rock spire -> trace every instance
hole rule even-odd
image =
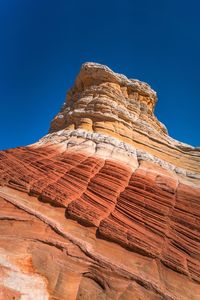
[[[153,114],[157,99],[156,92],[146,83],[115,73],[106,66],[94,63],[84,63],[73,86],[67,94],[66,101],[61,110],[52,121],[49,133],[34,144],[0,152],[0,299],[68,300],[106,299],[133,300],[196,300],[200,298],[200,149],[174,140],[169,136],[165,127]]]

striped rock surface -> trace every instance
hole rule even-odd
[[[157,99],[156,94],[148,84],[117,74],[105,66],[93,63],[86,63],[81,68],[74,85],[68,93],[64,106],[52,122],[49,133],[36,143],[28,146],[0,151],[0,299],[44,300],[49,299],[84,299],[100,299],[135,300],[139,299],[196,300],[200,298],[200,148],[187,145],[173,139],[168,135],[166,127],[158,121],[154,114],[154,109]]]

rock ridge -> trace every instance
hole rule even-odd
[[[151,121],[149,126],[159,131],[166,132],[165,126],[159,122],[153,114],[154,109],[157,98],[156,92],[146,83],[133,79],[129,79],[125,76],[114,72],[106,66],[94,63],[85,63],[82,66],[73,86],[68,93],[66,102],[60,113],[56,116],[51,125],[50,132],[69,127],[78,127],[85,126],[89,128],[96,126],[93,121],[94,117],[100,120],[99,122],[107,120],[110,121],[117,121],[126,127],[130,128],[132,123],[139,119],[141,113],[141,122],[144,121],[144,126],[148,127],[148,116]],[[84,118],[86,120],[80,120]]]
[[[136,79],[128,79],[125,75],[113,72],[110,68],[104,65],[98,64],[99,63],[85,62],[81,67],[80,73],[77,77],[75,84],[75,85],[78,89],[79,87],[83,88],[85,82],[89,83],[89,85],[92,85],[92,83],[97,83],[97,81],[102,82],[110,82],[117,83],[121,86],[125,87],[130,88],[130,91],[137,92],[152,99],[153,103],[155,104],[157,100],[157,95],[155,91],[150,87],[150,85],[144,82],[140,81]]]
[[[113,300],[200,300],[200,149],[177,141],[169,136],[165,127],[154,115],[154,110],[157,99],[156,92],[147,84],[114,72],[106,66],[95,63],[84,63],[73,86],[67,94],[65,104],[53,120],[48,134],[32,145],[0,151],[0,299],[68,300]]]

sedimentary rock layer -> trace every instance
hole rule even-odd
[[[65,104],[59,113],[54,119],[51,124],[50,133],[54,132],[54,135],[49,134],[48,139],[52,138],[54,143],[57,135],[63,128],[65,132],[71,132],[75,131],[74,135],[84,131],[98,135],[102,135],[113,138],[137,149],[148,153],[166,161],[178,167],[182,167],[192,172],[199,172],[200,166],[200,149],[192,147],[174,140],[167,134],[167,130],[163,124],[156,118],[153,112],[155,104],[157,99],[156,92],[152,90],[148,84],[131,79],[126,78],[124,75],[116,74],[107,67],[97,64],[91,63],[87,63],[83,65],[72,89],[68,92]],[[60,134],[64,139],[64,132]]]
[[[170,138],[165,128],[156,118],[153,113],[157,94],[146,84],[115,73],[107,67],[91,63],[83,64],[74,86],[68,93],[66,104],[53,121],[49,134],[33,145],[0,151],[0,264],[1,268],[0,299],[72,299],[113,299],[126,300],[139,299],[196,300],[200,299],[200,154],[199,149],[181,143]]]

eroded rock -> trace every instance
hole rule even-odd
[[[123,75],[115,73],[106,66],[93,63],[86,63],[82,67],[73,87],[68,93],[65,105],[51,123],[50,133],[34,144],[0,152],[0,299],[44,300],[49,299],[86,299],[139,299],[196,300],[200,299],[200,234],[200,154],[199,149],[174,140],[168,135],[164,125],[160,123],[154,115],[154,109],[157,99],[156,93],[146,83],[127,78]]]

